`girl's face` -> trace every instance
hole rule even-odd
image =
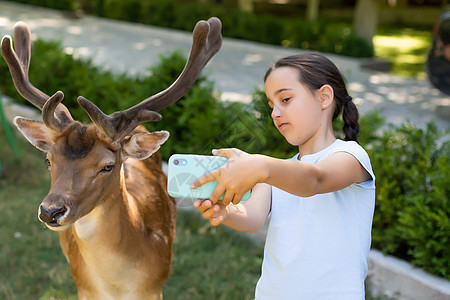
[[[322,124],[322,112],[323,108],[316,92],[311,91],[307,87],[300,83],[297,70],[289,67],[283,67],[273,70],[266,80],[265,85],[265,91],[269,105],[272,109],[271,116],[276,127],[289,143],[296,146],[301,146],[317,135]]]

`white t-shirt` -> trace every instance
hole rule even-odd
[[[372,223],[375,201],[375,177],[366,151],[357,142],[336,140],[333,144],[314,154],[302,156],[301,161],[314,164],[337,152],[347,152],[355,157],[373,178],[365,183],[353,184],[339,191],[307,197],[298,197],[272,186],[271,216],[265,245],[261,276],[256,288],[256,300],[364,300],[364,283],[367,273],[367,258],[370,248]],[[290,159],[297,160],[298,154]]]

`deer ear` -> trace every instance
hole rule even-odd
[[[137,133],[128,138],[124,140],[122,151],[125,156],[140,160],[145,159],[149,157],[158,150],[163,143],[167,140],[169,136],[169,132],[165,131],[155,131],[157,132],[145,133]]]
[[[26,119],[21,117],[15,117],[13,121],[15,125],[27,140],[34,146],[38,149],[44,152],[48,152],[54,143],[50,131],[44,123],[38,121]]]

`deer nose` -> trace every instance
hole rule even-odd
[[[66,213],[67,209],[65,206],[58,207],[46,208],[44,205],[40,205],[39,219],[44,222],[48,224],[58,224],[58,219],[60,218]]]

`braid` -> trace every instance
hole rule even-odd
[[[359,114],[356,105],[351,101],[346,101],[344,104],[343,112],[342,116],[344,121],[343,129],[345,136],[345,140],[348,141],[356,141],[360,131],[360,126],[358,122],[359,116]]]

